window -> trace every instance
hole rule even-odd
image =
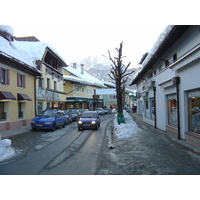
[[[167,59],[165,62],[165,67],[169,66],[169,61]]]
[[[188,111],[189,127],[189,131],[194,132],[200,134],[200,89],[198,90],[194,90],[190,92],[188,92]]]
[[[159,72],[163,71],[162,70],[162,65],[160,65],[159,68]]]
[[[177,103],[176,94],[171,94],[173,95],[168,95],[167,99],[168,97],[168,124],[171,125],[177,125]]]
[[[42,112],[42,103],[38,102],[37,106],[37,110],[38,112],[37,111],[38,114]]]
[[[148,99],[145,99],[145,117],[149,118],[147,117],[149,117],[149,112]]]
[[[117,97],[116,95],[115,95],[109,95],[109,99],[113,100],[118,98]]]
[[[8,69],[0,68],[0,83],[3,85],[9,85],[10,79],[9,74],[9,70]]]
[[[176,52],[173,56],[173,61],[174,63],[177,59],[177,54]]]
[[[44,79],[40,78],[38,80],[38,87],[43,88],[43,80]]]
[[[0,102],[0,120],[3,119],[4,119],[4,103],[2,102]]]
[[[17,75],[17,86],[20,87],[21,87],[25,88],[25,75],[23,75],[19,73]]]
[[[54,81],[54,90],[57,90],[57,83],[58,82]]]
[[[47,88],[50,88],[50,80],[51,79],[47,78]]]

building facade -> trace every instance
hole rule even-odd
[[[200,26],[168,26],[161,35],[149,54],[145,54],[140,63],[144,66],[139,73],[134,78],[130,84],[137,84],[138,108],[138,113],[143,115],[143,120],[148,123],[177,137],[178,138],[197,146],[200,146],[200,80],[199,76],[200,72]]]
[[[96,90],[99,88],[104,88],[106,87],[103,83],[86,72],[84,70],[84,65],[81,65],[81,69],[77,69],[76,63],[75,65],[74,63],[73,67],[65,67],[64,70],[64,78],[65,82],[64,91],[66,94],[66,101],[65,108],[68,109],[85,109],[94,110],[94,109],[99,107],[103,107],[104,104],[103,99],[96,95]]]
[[[5,30],[3,29],[0,30],[0,131],[8,130],[24,126],[30,125],[32,119],[35,115],[35,89],[34,84],[36,76],[40,76],[40,72],[37,69],[21,60],[17,55],[21,53],[21,49],[17,48],[19,46],[14,46],[15,44],[13,36],[10,32],[10,28],[5,26]]]

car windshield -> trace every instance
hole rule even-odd
[[[96,118],[97,117],[96,113],[83,113],[81,117],[82,118]]]
[[[46,111],[42,111],[39,115],[39,116],[48,117],[55,117],[56,115],[56,111],[52,110],[44,110]]]

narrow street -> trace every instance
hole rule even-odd
[[[78,131],[76,121],[62,129],[58,129],[54,132],[34,131],[30,131],[26,133],[14,136],[10,138],[13,142],[12,148],[13,146],[18,153],[18,156],[10,161],[6,162],[0,166],[0,174],[15,175],[35,175],[39,174],[42,175],[46,174],[51,175],[65,175],[69,174],[72,175],[91,174],[95,174],[98,167],[100,152],[101,149],[105,131],[107,124],[113,119],[113,115],[106,115],[101,117],[101,127],[97,130],[90,130]]]
[[[109,115],[101,116],[101,126],[97,131],[90,130],[78,131],[76,121],[62,129],[57,129],[55,132],[33,131],[11,137],[13,142],[13,146],[18,154],[14,159],[0,164],[0,174],[4,175],[8,174],[17,175],[200,175],[200,149],[174,137],[147,124],[142,121],[142,117],[134,113],[130,115],[140,129],[139,133],[129,138],[118,139],[114,133],[112,124],[114,115]]]

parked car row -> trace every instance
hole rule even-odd
[[[31,122],[31,126],[33,130],[40,129],[52,130],[52,131],[56,130],[56,128],[61,126],[65,129],[65,126],[73,121],[78,121],[78,128],[81,129],[88,127],[90,128],[91,127],[96,129],[101,126],[100,125],[100,120],[99,115],[110,114],[112,110],[108,109],[98,108],[94,111],[88,111],[88,109],[79,109],[59,110],[58,108],[54,109],[53,108],[51,109],[47,109],[38,114]],[[86,117],[87,115],[89,116],[90,114],[90,117]]]
[[[111,114],[111,110],[107,108],[102,109],[104,108],[96,108],[95,110],[99,115],[110,114]]]

